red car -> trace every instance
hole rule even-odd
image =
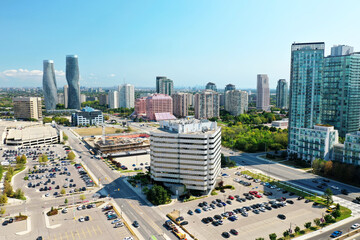
[[[255,194],[256,199],[257,198],[261,198],[262,196],[258,194]]]
[[[257,195],[259,193],[256,191],[249,191],[249,194],[253,195]]]
[[[228,198],[232,200],[234,200],[234,197],[230,195]]]

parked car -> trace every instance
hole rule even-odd
[[[286,218],[287,217],[283,214],[278,214],[278,218],[282,219],[280,220],[285,220]]]

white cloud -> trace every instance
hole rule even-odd
[[[117,75],[113,74],[108,75],[111,77],[115,77]]]
[[[43,73],[43,71],[34,69],[35,70],[31,70],[19,68],[20,69],[11,69],[0,72],[0,82],[7,83],[5,84],[0,84],[0,87],[5,86],[8,84],[12,86],[16,86],[19,87],[25,86],[24,83],[27,86],[38,86],[40,82],[41,84]],[[57,82],[63,82],[65,78],[65,72],[61,70],[55,70],[55,74],[56,76]]]

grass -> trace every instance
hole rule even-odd
[[[187,202],[200,199],[206,198],[208,196],[201,196],[199,197],[191,196],[188,198],[183,200],[183,202]]]
[[[268,160],[272,161],[277,162],[280,164],[286,165],[289,166],[307,171],[313,169],[310,167],[305,167],[297,165],[294,161],[286,160],[286,158],[277,157],[274,159],[265,157],[267,156],[265,155],[261,155],[263,156],[259,156],[261,157]]]
[[[78,134],[83,137],[85,136],[102,135],[102,128],[100,127],[90,127],[88,128],[79,128],[73,130]],[[122,129],[111,127],[105,127],[105,134],[113,134],[118,133],[116,132],[120,130],[119,134],[120,133],[126,132]]]

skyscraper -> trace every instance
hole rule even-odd
[[[227,84],[225,88],[225,94],[227,90],[228,91],[235,90],[235,88],[236,90],[235,85],[231,84]]]
[[[329,158],[328,154],[334,143],[338,142],[333,136],[337,136],[337,131],[324,126],[314,126],[321,123],[322,77],[325,44],[322,42],[316,42],[312,43],[293,43],[291,49],[291,63],[290,86],[289,133],[288,150],[289,154],[295,153],[298,157],[311,162],[314,158]],[[324,140],[321,140],[315,136],[324,136]]]
[[[57,88],[55,76],[54,64],[53,60],[44,60],[43,63],[43,89],[44,99],[46,110],[54,110],[56,109],[56,105],[58,101],[57,96]]]
[[[170,96],[173,94],[173,81],[164,76],[157,76],[156,79],[156,92],[162,94],[166,94]]]
[[[68,90],[68,88],[69,90],[68,85],[64,85],[63,89],[64,93],[64,107],[67,108],[68,108],[68,98],[69,94],[67,93],[69,93]]]
[[[119,103],[119,107],[128,108],[133,108],[134,106],[135,101],[134,96],[134,86],[130,84],[126,84],[118,86]]]
[[[358,131],[360,127],[360,53],[352,53],[353,48],[348,46],[334,46],[331,51],[332,54],[324,59],[323,80],[322,99],[321,122],[325,124],[329,124],[333,126],[338,130],[341,137],[345,137],[346,134]],[[340,49],[347,49],[345,52]],[[338,54],[343,53],[343,56]]]
[[[231,91],[226,91],[225,96],[225,110],[229,112],[230,112],[231,115],[237,116],[241,114],[246,113],[248,110],[248,94],[246,91],[234,90],[229,90]]]
[[[73,109],[80,109],[81,106],[80,101],[80,94],[79,75],[78,56],[76,55],[67,55],[66,58],[66,77],[68,84],[69,89],[68,94],[68,108]]]
[[[276,107],[282,109],[287,109],[288,107],[288,84],[285,79],[281,79],[279,80],[278,81],[276,91]]]
[[[119,100],[118,91],[116,91],[112,90],[111,92],[110,90],[108,94],[109,108],[113,109],[115,108],[119,108]]]
[[[188,116],[189,98],[188,94],[189,96],[189,94],[193,95],[190,93],[176,93],[171,96],[173,99],[173,114],[177,117],[183,117]]]
[[[216,92],[217,90],[217,88],[215,84],[211,82],[208,82],[206,85],[205,89],[208,90],[212,90]]]
[[[257,99],[256,106],[258,110],[261,110],[268,111],[270,107],[270,97],[269,80],[267,75],[265,74],[258,74],[257,77]]]
[[[195,114],[195,118],[200,119],[205,119],[215,117],[219,117],[220,113],[219,109],[220,105],[220,98],[218,93],[214,91],[210,90],[204,90],[203,92],[195,94],[194,102]]]

